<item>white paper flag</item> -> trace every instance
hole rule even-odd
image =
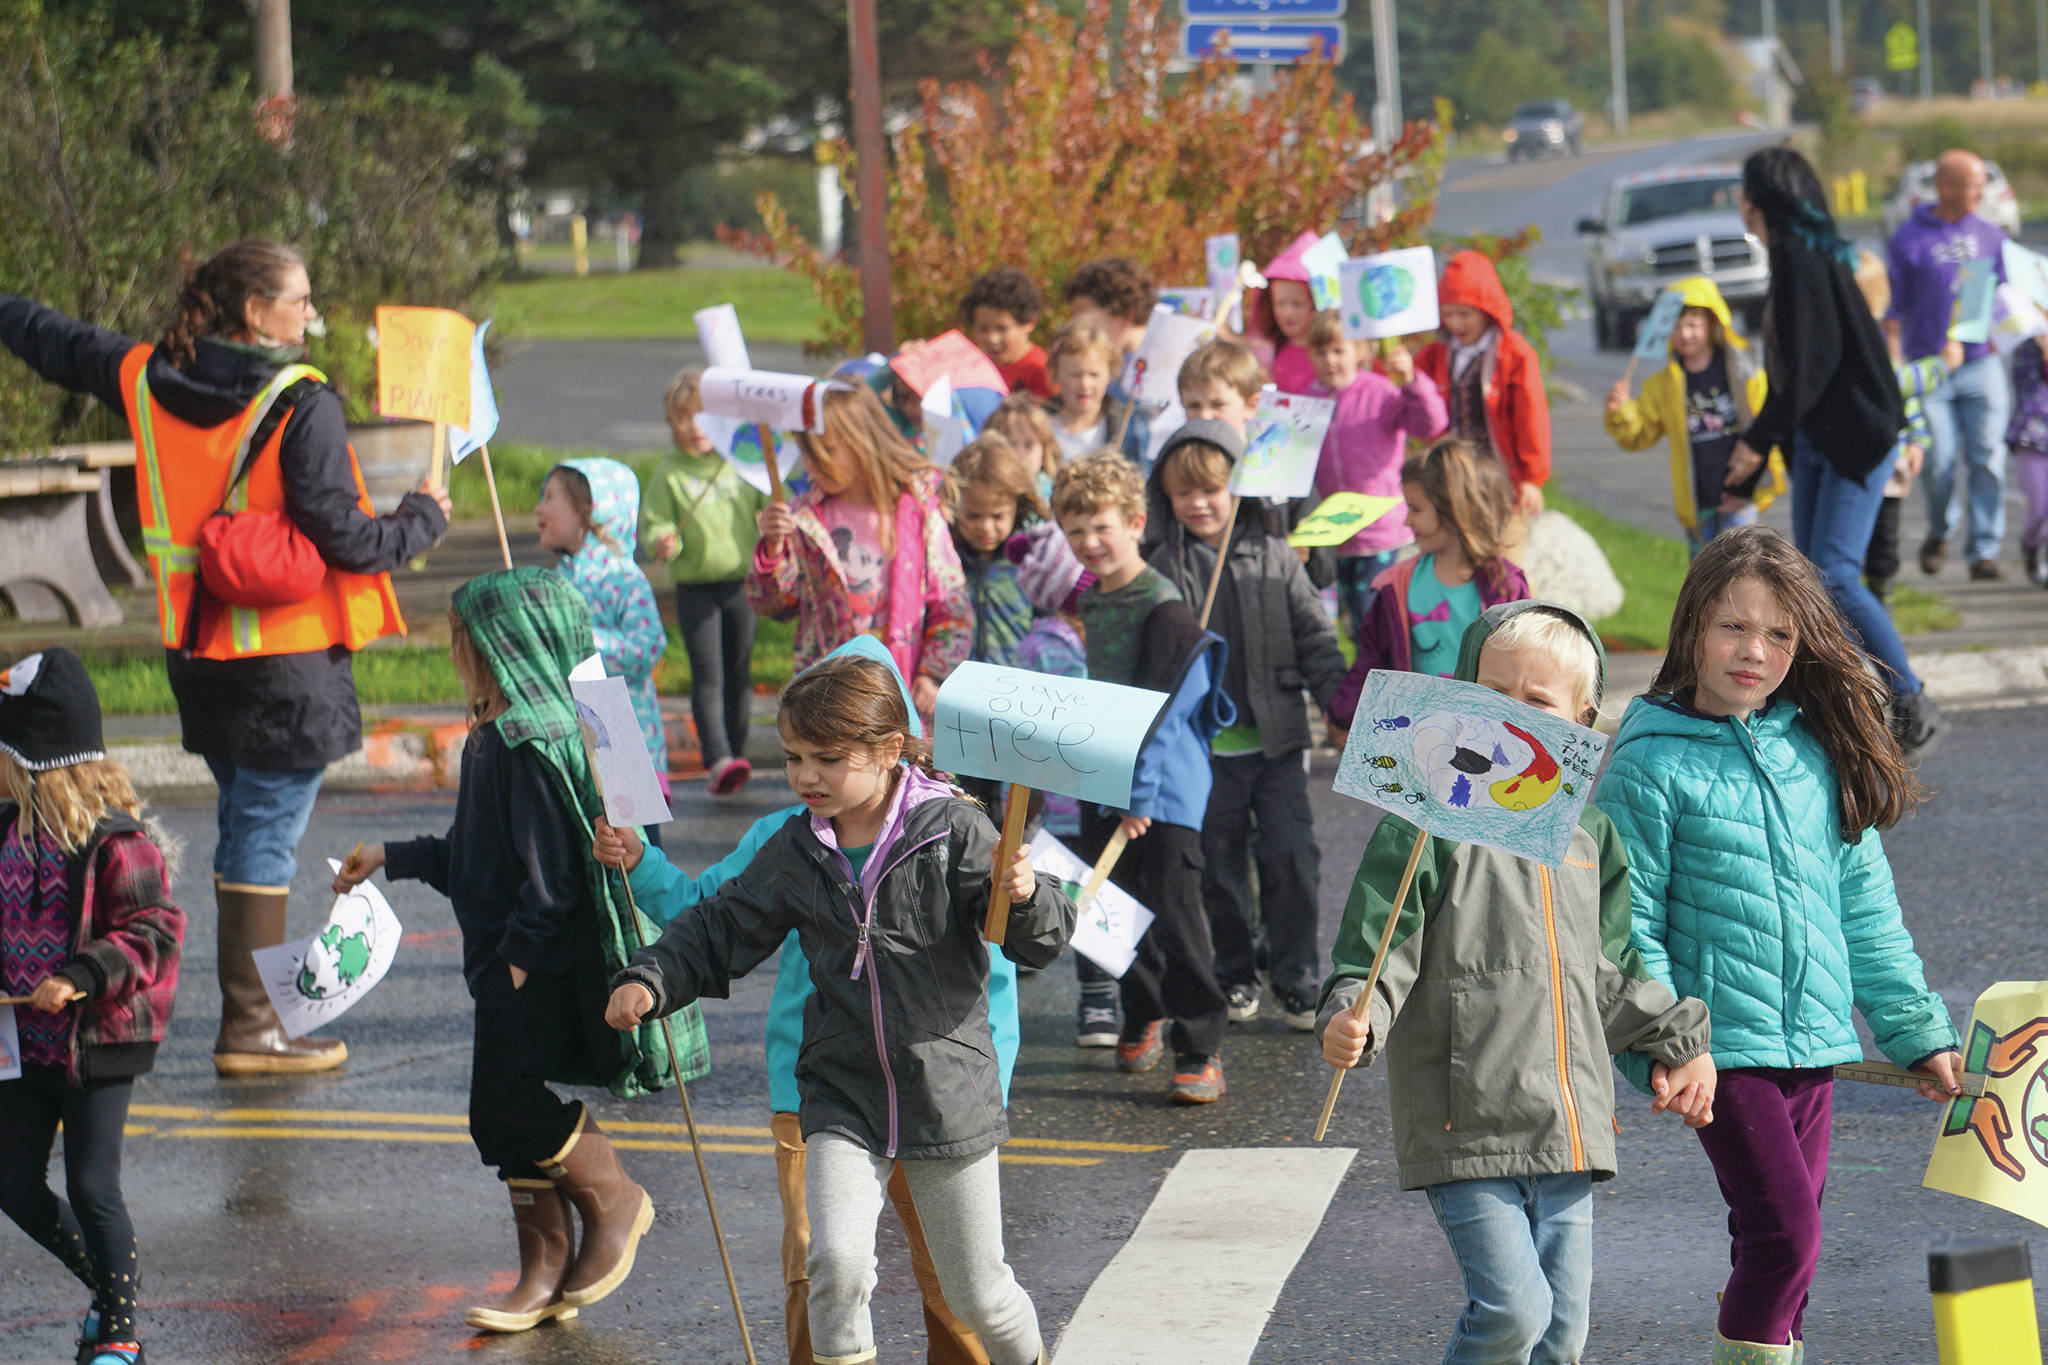
[[[367,881],[337,896],[324,928],[312,938],[254,950],[253,954],[262,984],[288,1037],[300,1037],[333,1022],[362,999],[384,977],[396,956],[403,929],[379,888]],[[329,867],[338,874],[342,865],[330,858]]]
[[[1070,946],[1112,975],[1121,978],[1134,960],[1138,945],[1155,916],[1126,891],[1106,880],[1097,894],[1080,911]],[[1066,882],[1068,895],[1077,897],[1093,869],[1051,834],[1041,828],[1027,847],[1034,869],[1051,872]]]
[[[22,1074],[22,1067],[14,1008],[11,1004],[0,1006],[0,1081],[18,1079]]]
[[[734,304],[725,303],[696,311],[693,315],[701,345],[706,355],[706,366],[743,370],[753,369]]]
[[[1436,270],[1432,248],[1412,247],[1344,261],[1340,269],[1339,306],[1343,335],[1355,339],[1380,339],[1436,330],[1439,324]]]
[[[626,680],[619,677],[579,677],[591,663],[588,659],[571,672],[568,681],[589,749],[607,821],[618,829],[664,824],[672,818],[650,755],[642,737]]]

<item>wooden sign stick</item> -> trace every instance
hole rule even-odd
[[[513,567],[505,525],[487,444],[478,450],[486,480],[499,545],[504,568],[508,570]]]
[[[1138,405],[1138,400],[1133,397],[1127,401],[1125,412],[1112,440],[1108,444],[1108,449],[1121,453],[1124,440]]]
[[[437,422],[432,424],[432,440],[428,481],[431,486],[445,487],[446,477],[446,461],[448,446],[448,425]],[[416,572],[425,569],[426,556],[421,554],[408,561],[408,568]]]
[[[1621,381],[1625,389],[1630,385],[1638,363],[1636,355],[1631,354]]]
[[[33,995],[20,995],[18,996],[0,996],[0,1006],[28,1005],[33,999]],[[85,993],[74,989],[66,1003],[74,1002],[85,998]]]
[[[1395,926],[1401,915],[1428,836],[1418,828],[1414,847],[1402,875],[1388,915],[1364,989],[1353,1005],[1353,1015],[1361,1019],[1368,1019],[1372,995],[1389,950]],[[1327,1130],[1347,1067],[1335,1069],[1314,1134],[1314,1141],[1322,1141]]]
[[[1076,899],[1077,912],[1082,911],[1100,890],[1111,874],[1115,865],[1129,842],[1129,838],[1120,826],[1110,838]]]
[[[1008,867],[1022,841],[1022,835],[1028,813],[1030,788],[1018,783],[1008,785],[1004,823],[991,868],[991,894],[984,932],[987,942],[1000,946],[1004,942],[1011,899],[1008,884]]]
[[[1245,499],[1240,495],[1234,495],[1234,502],[1226,520],[1222,535],[1222,544],[1218,549],[1198,623],[1199,628],[1206,630],[1218,590],[1239,508]]]
[[[759,424],[757,428],[762,447],[770,488],[770,500],[777,502],[787,502],[787,493],[778,466],[778,455],[772,430],[767,424]]]

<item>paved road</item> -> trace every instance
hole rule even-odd
[[[1307,1140],[1328,1073],[1308,1040],[1268,1018],[1231,1029],[1228,1101],[1212,1110],[1168,1111],[1161,1077],[1123,1078],[1106,1055],[1071,1048],[1072,972],[1064,961],[1023,985],[1024,1033],[1004,1175],[1009,1248],[1050,1329],[1087,1318],[1062,1361],[1085,1365],[1141,1360],[1130,1339],[1169,1343],[1185,1365],[1317,1365],[1339,1359],[1433,1363],[1460,1297],[1454,1268],[1421,1198],[1395,1189],[1383,1072],[1364,1072],[1347,1083],[1330,1146],[1356,1149],[1349,1161]],[[511,1264],[512,1244],[500,1193],[469,1147],[463,1125],[470,1019],[448,905],[414,883],[390,891],[409,935],[389,979],[336,1028],[354,1054],[342,1074],[300,1080],[219,1082],[207,1063],[217,988],[208,949],[187,962],[173,1035],[138,1096],[126,1186],[144,1243],[152,1356],[217,1364],[441,1360],[470,1343],[459,1310]],[[1887,841],[1931,979],[1961,1020],[1977,991],[1998,978],[2046,976],[2040,900],[2048,853],[2038,834],[2038,774],[2048,762],[2048,709],[1970,712],[1924,772],[1939,798]],[[1839,1097],[1826,1250],[1809,1318],[1814,1361],[1925,1362],[1932,1354],[1922,1255],[1940,1229],[2021,1234],[2029,1227],[1998,1211],[1917,1188],[1935,1113],[1902,1091],[1844,1087]],[[1624,1098],[1620,1178],[1599,1193],[1592,1359],[1651,1363],[1703,1358],[1725,1256],[1719,1196],[1693,1138]],[[488,1344],[489,1359],[511,1362],[741,1361],[675,1101],[664,1095],[629,1105],[599,1098],[599,1109],[663,1210],[637,1275],[617,1297],[569,1327]],[[761,1359],[779,1346],[778,1213],[764,1113],[761,1028],[772,963],[709,1009],[715,1071],[691,1091]],[[47,1258],[8,1228],[0,1231],[0,1363],[56,1359],[79,1297]],[[305,844],[296,930],[324,903],[314,862],[368,839],[440,828],[450,816],[447,797],[350,795],[323,798]],[[670,833],[678,860],[694,869],[782,799],[769,768],[755,789],[731,804],[684,792]],[[1326,943],[1370,812],[1328,792],[1328,763],[1317,765]],[[192,942],[211,945],[210,804],[193,798],[157,808],[190,845],[176,891],[193,916]],[[885,1232],[878,1315],[886,1359],[914,1359],[918,1328],[913,1283],[892,1224]]]

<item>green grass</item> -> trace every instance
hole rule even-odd
[[[531,514],[538,503],[547,474],[557,465],[571,458],[607,458],[629,465],[645,481],[648,470],[660,457],[658,452],[622,452],[589,448],[572,448],[493,442],[489,448],[492,470],[508,529],[522,524],[531,529]],[[491,515],[488,488],[480,459],[468,458],[450,472],[450,495],[456,519],[488,519]]]
[[[536,339],[656,339],[695,338],[694,310],[724,302],[734,302],[749,340],[800,345],[819,340],[817,304],[809,283],[790,272],[764,265],[727,268],[685,266],[623,274],[557,275],[502,284],[495,289],[489,308],[506,333]]]
[[[1666,646],[1671,615],[1690,561],[1685,544],[1679,539],[1646,531],[1613,518],[1586,503],[1553,490],[1545,490],[1545,504],[1567,515],[1595,538],[1625,589],[1625,603],[1617,613],[1594,624],[1609,649],[1662,651]]]
[[[364,705],[459,705],[463,696],[446,648],[399,646],[364,650],[353,656],[353,670],[359,698]],[[111,715],[169,714],[177,710],[160,654],[104,658],[88,657],[86,661],[104,712]]]
[[[1897,629],[1902,636],[1912,636],[1957,628],[1962,624],[1962,616],[1947,598],[1939,594],[1904,585],[1894,587],[1887,604]]]

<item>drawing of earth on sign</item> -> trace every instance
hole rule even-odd
[[[1242,467],[1246,475],[1264,469],[1275,459],[1286,444],[1290,434],[1289,424],[1284,421],[1268,423],[1254,434],[1244,454]]]
[[[366,897],[346,896],[338,901],[325,928],[309,945],[294,984],[299,994],[310,1000],[325,1000],[355,986],[373,959],[378,929],[373,907]]]
[[[1532,734],[1511,722],[1451,713],[1434,713],[1414,722],[1411,750],[1433,797],[1454,808],[1472,811],[1499,809],[1522,812],[1543,806],[1561,789],[1561,767]]]
[[[1416,279],[1408,269],[1400,265],[1377,264],[1364,271],[1359,279],[1358,300],[1366,315],[1376,319],[1394,316],[1410,306],[1416,294]]]

